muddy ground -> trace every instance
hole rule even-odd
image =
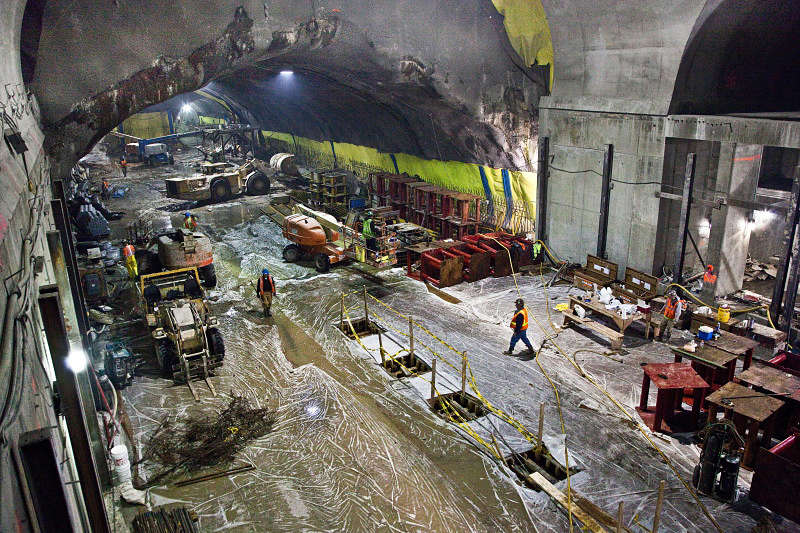
[[[256,470],[181,488],[173,486],[174,478],[150,489],[150,503],[183,502],[198,513],[201,531],[569,531],[568,516],[544,494],[519,485],[515,476],[484,447],[464,431],[432,414],[425,400],[426,382],[392,379],[365,349],[338,331],[341,293],[347,294],[347,309],[355,316],[363,316],[361,289],[414,320],[467,356],[480,393],[535,433],[540,403],[545,403],[544,441],[556,457],[562,458],[565,441],[571,466],[580,471],[570,479],[572,489],[616,517],[618,502],[625,503],[625,523],[634,532],[651,524],[659,480],[667,481],[661,531],[714,531],[714,527],[676,475],[620,409],[566,359],[570,357],[631,414],[639,401],[642,362],[671,362],[668,346],[644,339],[638,330],[626,336],[623,352],[610,355],[606,340],[584,331],[561,330],[553,306],[569,293],[565,286],[543,290],[544,276],[511,278],[490,279],[445,289],[454,298],[442,299],[397,269],[379,272],[361,265],[340,266],[321,276],[310,266],[283,263],[280,252],[286,243],[277,226],[262,213],[269,197],[242,197],[220,205],[196,206],[164,198],[164,176],[186,171],[192,153],[178,153],[176,167],[131,168],[126,179],[99,155],[92,176],[112,175],[112,186],[130,187],[125,198],[108,201],[111,208],[127,211],[124,220],[114,223],[116,238],[124,235],[124,225],[137,215],[167,217],[178,226],[187,207],[199,215],[200,226],[214,241],[218,286],[208,294],[226,343],[225,364],[213,379],[217,398],[199,381],[196,386],[201,401],[195,402],[187,387],[158,377],[143,325],[120,330],[150,364],[122,394],[140,444],[165,416],[217,409],[226,403],[226,393],[242,394],[277,411],[275,430],[247,446],[236,463],[252,463]],[[505,356],[510,315],[519,290],[534,317],[528,335],[537,348],[550,336],[538,358]],[[745,500],[733,506],[703,497],[702,501],[724,531],[749,531],[765,512]],[[650,435],[684,479],[689,479],[700,452],[690,441]],[[511,426],[492,415],[469,424],[483,437],[496,433],[503,455],[531,447]],[[268,266],[278,286],[271,319],[263,319],[252,285],[264,266]],[[405,331],[406,320],[370,299],[370,312],[390,330]],[[461,357],[419,330],[417,342],[432,348],[457,368]],[[458,374],[441,364],[440,388],[458,381]],[[123,319],[132,307],[120,297],[115,306]],[[124,516],[129,519],[141,508],[122,505]],[[745,494],[750,474],[743,472],[739,485]],[[430,362],[434,355],[417,345],[420,354]],[[795,525],[784,521],[779,527],[795,531]]]

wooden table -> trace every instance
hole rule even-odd
[[[612,310],[606,309],[605,304],[601,303],[597,297],[593,297],[591,301],[586,302],[575,296],[570,296],[569,308],[572,309],[576,304],[580,305],[586,309],[598,314],[605,316],[611,319],[617,327],[620,333],[624,334],[625,330],[635,321],[640,320],[645,317],[642,313],[636,312],[624,319],[616,310]],[[649,332],[649,322],[648,324],[648,334]]]
[[[565,327],[570,322],[575,322],[589,327],[607,336],[611,339],[612,348],[620,349],[625,330],[634,322],[643,319],[644,315],[637,312],[624,319],[614,310],[609,310],[595,297],[591,301],[586,302],[574,296],[569,296],[569,309],[563,312],[564,322]],[[588,317],[582,319],[575,315],[573,310],[575,305],[579,305],[589,311],[610,318],[618,330],[618,332]],[[649,335],[650,321],[646,319],[646,336]]]
[[[745,440],[745,448],[741,467],[752,470],[760,443],[769,448],[773,430],[774,414],[785,404],[781,400],[762,394],[737,383],[729,382],[705,398],[708,405],[708,424],[714,423],[717,418],[717,409],[723,409],[725,418],[731,420],[739,433]],[[759,440],[759,430],[764,433]]]
[[[800,401],[800,377],[770,366],[764,365],[756,365],[738,375],[737,378],[740,381],[775,394],[785,394],[795,400]]]
[[[691,330],[696,331],[699,326],[706,325],[715,328],[718,322],[716,314],[708,315],[693,313],[691,317]],[[720,322],[720,327],[722,330],[729,331],[737,328],[742,321],[732,315],[726,323]]]
[[[692,361],[692,365],[705,380],[708,381],[712,389],[715,390],[721,386],[733,380],[735,373],[737,355],[721,350],[706,343],[703,347],[697,346],[694,352],[690,352],[681,347],[670,347],[674,355],[675,362],[681,362],[684,357]]]
[[[759,342],[732,332],[721,329],[718,337],[705,342],[705,344],[736,355],[743,358],[743,369],[746,370],[751,367],[753,356],[754,348],[759,346]],[[697,333],[699,326],[692,320],[691,332]]]
[[[783,371],[775,367],[764,365],[755,365],[738,375],[737,379],[744,384],[749,385],[760,391],[765,391],[769,393],[785,395],[778,398],[786,401],[786,407],[777,414],[775,424],[777,437],[789,436],[791,428],[800,422],[800,377]]]
[[[654,431],[669,433],[677,431],[690,431],[696,429],[699,418],[702,399],[709,387],[708,383],[702,379],[689,363],[650,363],[643,366],[644,375],[639,406],[637,410],[645,423]],[[693,389],[692,411],[690,416],[681,408],[685,389]],[[649,389],[651,380],[658,390],[656,406],[648,406]]]

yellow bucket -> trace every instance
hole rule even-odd
[[[721,323],[727,323],[729,320],[731,315],[730,313],[730,309],[727,305],[723,305],[718,308],[717,316],[717,320]]]

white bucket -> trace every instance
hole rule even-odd
[[[130,464],[128,456],[128,451],[125,445],[120,444],[111,448],[110,452],[114,470],[118,483],[122,483],[131,480]]]

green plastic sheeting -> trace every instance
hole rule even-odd
[[[395,155],[399,171],[411,175],[416,175],[425,181],[446,188],[478,195],[486,196],[479,171],[479,165],[454,161],[427,160],[416,156],[401,153]],[[370,147],[334,142],[333,146],[339,166],[355,171],[362,169],[377,171],[396,172],[390,154],[381,152]],[[321,142],[280,132],[262,131],[265,137],[288,143],[288,149],[307,155],[317,156],[315,160],[333,163],[333,153],[330,142]],[[534,172],[509,171],[512,199],[523,204],[531,217],[535,216],[536,180]],[[506,195],[503,186],[501,170],[484,166],[492,196],[496,202],[504,203]]]
[[[123,132],[143,139],[155,138],[169,134],[169,120],[166,112],[154,112],[150,113],[139,113],[134,115],[123,121]]]
[[[223,118],[214,117],[201,115],[198,115],[198,120],[199,124],[204,125],[214,125],[223,124],[221,125],[227,124],[227,121]]]
[[[550,86],[552,90],[553,78],[553,62],[554,54],[550,31],[545,12],[540,0],[492,0],[497,11],[504,16],[504,25],[510,42],[515,50],[528,66],[537,65],[550,65]]]

